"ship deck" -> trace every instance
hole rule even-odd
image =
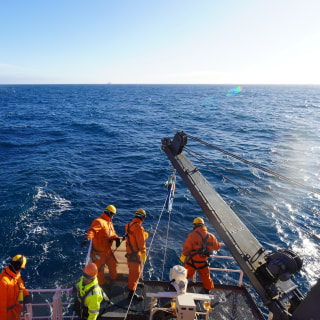
[[[111,286],[103,286],[103,288],[112,302],[110,305],[106,305],[106,309],[101,316],[102,319],[132,319],[149,319],[151,298],[147,296],[147,293],[170,292],[175,293],[176,291],[169,281],[143,281],[143,285],[138,284],[137,293],[144,296],[144,301],[134,301],[129,305],[130,301],[127,300],[127,278],[124,276],[120,276]],[[215,288],[210,291],[210,304],[213,310],[209,315],[209,319],[255,320],[263,320],[265,319],[251,297],[246,288],[237,286],[227,285],[215,284]],[[205,294],[201,281],[188,286],[187,292]],[[170,307],[171,298],[158,298],[158,307]],[[168,319],[173,318],[168,313],[158,311],[153,317],[154,320],[159,319]],[[197,311],[201,312],[205,312],[202,301],[196,301]]]
[[[115,252],[118,263],[117,267],[118,275],[117,280],[110,285],[108,280],[109,278],[107,266],[104,271],[107,282],[102,287],[112,303],[102,303],[101,306],[102,311],[98,319],[118,320],[122,319],[133,320],[160,320],[175,319],[174,314],[167,312],[175,310],[171,304],[175,297],[177,302],[180,297],[176,299],[176,291],[170,281],[164,281],[140,280],[137,290],[138,294],[144,297],[144,301],[127,301],[127,295],[128,271],[127,262],[125,256],[125,240]],[[190,282],[187,288],[187,292],[197,297],[193,300],[197,311],[197,317],[184,317],[185,320],[192,319],[205,319],[205,315],[200,313],[205,313],[204,301],[210,301],[211,312],[208,315],[208,319],[239,320],[265,320],[265,319],[252,297],[244,286],[237,285],[215,284],[215,288],[211,290],[209,295],[205,293],[201,282]],[[63,288],[59,287],[55,289],[30,289],[29,292],[32,293],[32,305],[27,305],[27,311],[28,319],[76,319],[78,318],[74,313],[71,317],[73,302],[75,297],[66,295],[67,287]],[[152,317],[150,311],[151,307],[155,311]],[[168,297],[159,297],[164,294]],[[162,307],[166,310],[157,310]],[[187,308],[190,306],[186,304]]]
[[[126,319],[130,320],[141,319],[150,319],[151,298],[149,293],[156,293],[163,292],[175,294],[176,290],[169,281],[152,281],[150,280],[140,281],[136,292],[144,297],[144,301],[133,301],[130,303],[127,299],[128,293],[127,288],[128,270],[125,255],[125,240],[115,252],[118,263],[117,268],[119,274],[117,280],[110,284],[102,286],[112,303],[105,306],[105,310],[100,317],[102,319]],[[213,311],[209,313],[208,319],[240,320],[265,320],[261,312],[256,305],[253,299],[245,287],[241,286],[229,285],[215,284],[215,288],[210,291],[210,305]],[[205,294],[201,281],[188,284],[187,292],[201,294]],[[162,311],[157,311],[153,316],[153,320],[174,318],[172,314]],[[157,307],[170,308],[172,299],[170,298],[158,298]],[[203,301],[195,301],[198,312],[205,312],[203,305]],[[105,271],[106,280],[108,278],[108,270],[106,266]]]

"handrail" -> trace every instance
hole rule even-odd
[[[63,307],[72,305],[74,302],[62,302],[62,297],[61,292],[67,292],[68,289],[63,289],[59,287],[55,289],[28,289],[28,293],[53,293],[52,300],[45,303],[31,303],[26,305],[27,311],[24,315],[24,320],[41,319],[59,320],[66,319],[78,319],[78,317],[76,316],[63,315]],[[48,306],[50,310],[47,315],[39,316],[33,316],[34,308]]]
[[[29,293],[53,293],[52,301],[49,301],[45,303],[32,303],[26,305],[27,309],[27,313],[24,314],[24,320],[41,319],[57,320],[68,319],[76,320],[79,317],[73,314],[72,316],[67,315],[63,315],[63,307],[72,305],[74,302],[62,302],[62,292],[67,292],[68,288],[57,287],[56,289],[28,289]],[[239,273],[239,277],[238,286],[242,286],[243,274],[242,270],[238,269],[209,268],[210,271],[226,272],[230,272]],[[40,307],[42,306],[49,306],[50,310],[50,315],[44,316],[37,316],[33,317],[33,311],[34,307]],[[234,260],[233,256],[226,256],[210,255],[211,258],[218,259]],[[86,265],[90,260],[90,255],[92,242],[91,240],[86,260]],[[196,273],[193,277],[194,282],[196,279]],[[223,246],[225,244],[219,243]]]
[[[59,287],[55,289],[28,289],[29,294],[30,292],[32,293],[47,292],[55,292],[59,291],[61,292],[69,290],[66,288],[64,289],[60,287]]]
[[[235,269],[231,269],[215,268],[209,268],[210,271],[214,271],[229,272],[237,273],[241,274],[239,276],[238,286],[240,287],[242,285],[243,277],[243,271],[239,269],[240,270]]]
[[[212,271],[224,272],[239,273],[239,278],[237,286],[242,286],[243,276],[244,272],[240,269],[234,269],[216,268],[210,268],[209,266],[209,270]],[[231,256],[224,256],[214,255],[210,255],[210,258],[219,259],[232,260],[236,260]],[[196,280],[196,273],[195,273],[192,278],[195,283]],[[220,245],[224,245],[223,243]]]
[[[214,271],[231,272],[237,273],[241,274],[239,276],[238,286],[240,286],[242,285],[243,277],[244,272],[240,269],[232,269],[214,268],[210,268],[208,269]],[[210,255],[210,259],[211,258],[219,259],[232,260],[236,261],[235,260],[232,256],[226,256]]]
[[[41,319],[61,320],[64,319],[78,319],[76,315],[68,316],[63,315],[63,306],[69,306],[73,304],[73,302],[62,303],[61,294],[62,292],[66,292],[69,290],[66,288],[64,289],[59,287],[55,289],[28,289],[28,293],[54,293],[52,298],[52,302],[42,303],[31,303],[27,305],[27,311],[24,315],[24,320]],[[51,315],[45,316],[41,316],[33,317],[33,308],[42,306],[49,306]],[[89,246],[85,262],[85,266],[89,263],[91,258],[92,240],[90,240]]]

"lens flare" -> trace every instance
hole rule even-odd
[[[237,87],[229,90],[226,95],[228,96],[232,96],[237,94],[241,92],[242,91],[242,87],[240,86]]]
[[[218,101],[215,100],[213,96],[208,96],[210,97],[207,97],[203,104],[203,107],[206,108],[210,108],[217,107],[218,105]]]

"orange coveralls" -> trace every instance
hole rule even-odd
[[[145,231],[142,225],[142,220],[138,218],[134,218],[131,223],[127,224],[124,231],[128,234],[126,242],[127,260],[129,270],[128,281],[128,289],[135,291],[138,283],[141,269],[141,261],[142,263],[141,253],[146,253],[145,235]]]
[[[112,241],[118,237],[114,229],[113,223],[110,218],[107,214],[103,213],[101,216],[93,221],[87,233],[86,238],[90,240],[92,239],[92,258],[93,262],[97,265],[98,271],[98,279],[99,285],[103,285],[106,281],[104,274],[104,265],[107,264],[109,271],[109,275],[111,280],[115,280],[117,277],[117,273],[116,266],[117,262],[115,257],[111,249]]]
[[[209,265],[207,259],[212,250],[219,250],[221,245],[217,240],[215,236],[207,232],[207,228],[203,225],[204,226],[197,227],[193,232],[189,234],[187,239],[183,245],[183,249],[182,254],[186,256],[185,264],[184,266],[187,270],[187,278],[188,280],[194,275],[196,270],[198,271],[200,279],[202,282],[205,289],[210,290],[214,288],[213,282],[210,276]],[[208,237],[206,243],[207,255],[202,254],[202,247],[203,241],[206,237],[208,233]],[[199,232],[201,235],[200,237]]]
[[[26,289],[23,282],[19,271],[17,274],[10,270],[9,266],[7,266],[0,275],[0,320],[19,320],[21,319],[20,315],[23,308],[23,306],[19,303],[18,299],[19,295],[19,291],[22,290],[23,292],[23,297],[24,297],[30,294]]]

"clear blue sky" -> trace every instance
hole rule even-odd
[[[0,84],[33,83],[134,83],[151,84],[155,83],[218,84],[320,84],[320,0],[237,0],[93,0],[2,0],[0,6]]]

